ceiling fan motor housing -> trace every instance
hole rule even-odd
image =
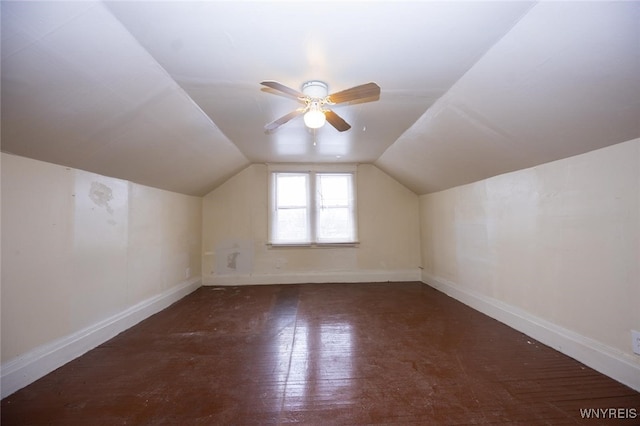
[[[302,93],[303,93],[310,98],[315,99],[321,99],[325,98],[328,94],[328,87],[326,83],[319,81],[307,81],[302,86]]]

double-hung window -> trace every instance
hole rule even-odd
[[[334,244],[355,244],[357,240],[355,185],[355,167],[330,168],[319,166],[313,168],[298,166],[283,166],[270,169],[270,243],[274,245],[311,245]]]

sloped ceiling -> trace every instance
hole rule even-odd
[[[87,170],[177,192],[202,196],[251,162],[373,162],[420,195],[640,137],[640,2],[343,2],[321,1],[279,2],[210,1],[118,2],[2,2],[2,151]],[[373,80],[383,88],[379,102],[335,106],[334,110],[353,126],[341,134],[328,125],[311,133],[299,117],[271,134],[265,134],[262,126],[298,107],[296,101],[261,90],[261,80],[276,80],[297,90],[307,80],[325,80],[331,93]]]

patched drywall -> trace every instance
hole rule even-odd
[[[420,260],[418,196],[372,165],[361,165],[357,167],[358,233],[360,243],[358,247],[306,248],[273,248],[268,246],[268,176],[267,165],[254,164],[236,175],[224,184],[203,198],[203,278],[205,284],[239,284],[281,282],[295,282],[312,280],[337,281],[405,279],[419,279],[418,269]],[[241,263],[244,258],[251,264]]]
[[[640,357],[631,353],[631,330],[640,328],[640,138],[627,142],[565,159],[420,197],[422,257],[426,281],[437,280],[469,294],[504,304],[579,335],[593,346],[601,346],[611,353],[620,354],[629,362],[640,366]]]
[[[219,274],[251,274],[253,270],[254,257],[253,253],[254,249],[252,240],[232,240],[230,241],[222,241],[217,244],[214,251],[214,255],[216,260],[215,270]]]

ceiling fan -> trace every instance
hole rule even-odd
[[[266,134],[272,132],[284,124],[296,117],[304,114],[304,121],[306,126],[313,129],[321,128],[327,121],[340,132],[348,130],[352,127],[337,114],[327,107],[348,102],[359,103],[375,101],[380,98],[380,87],[375,83],[371,82],[328,95],[328,87],[326,83],[319,81],[308,81],[303,84],[301,92],[274,81],[262,81],[261,84],[291,97],[304,104],[304,106],[293,111],[264,126]]]

